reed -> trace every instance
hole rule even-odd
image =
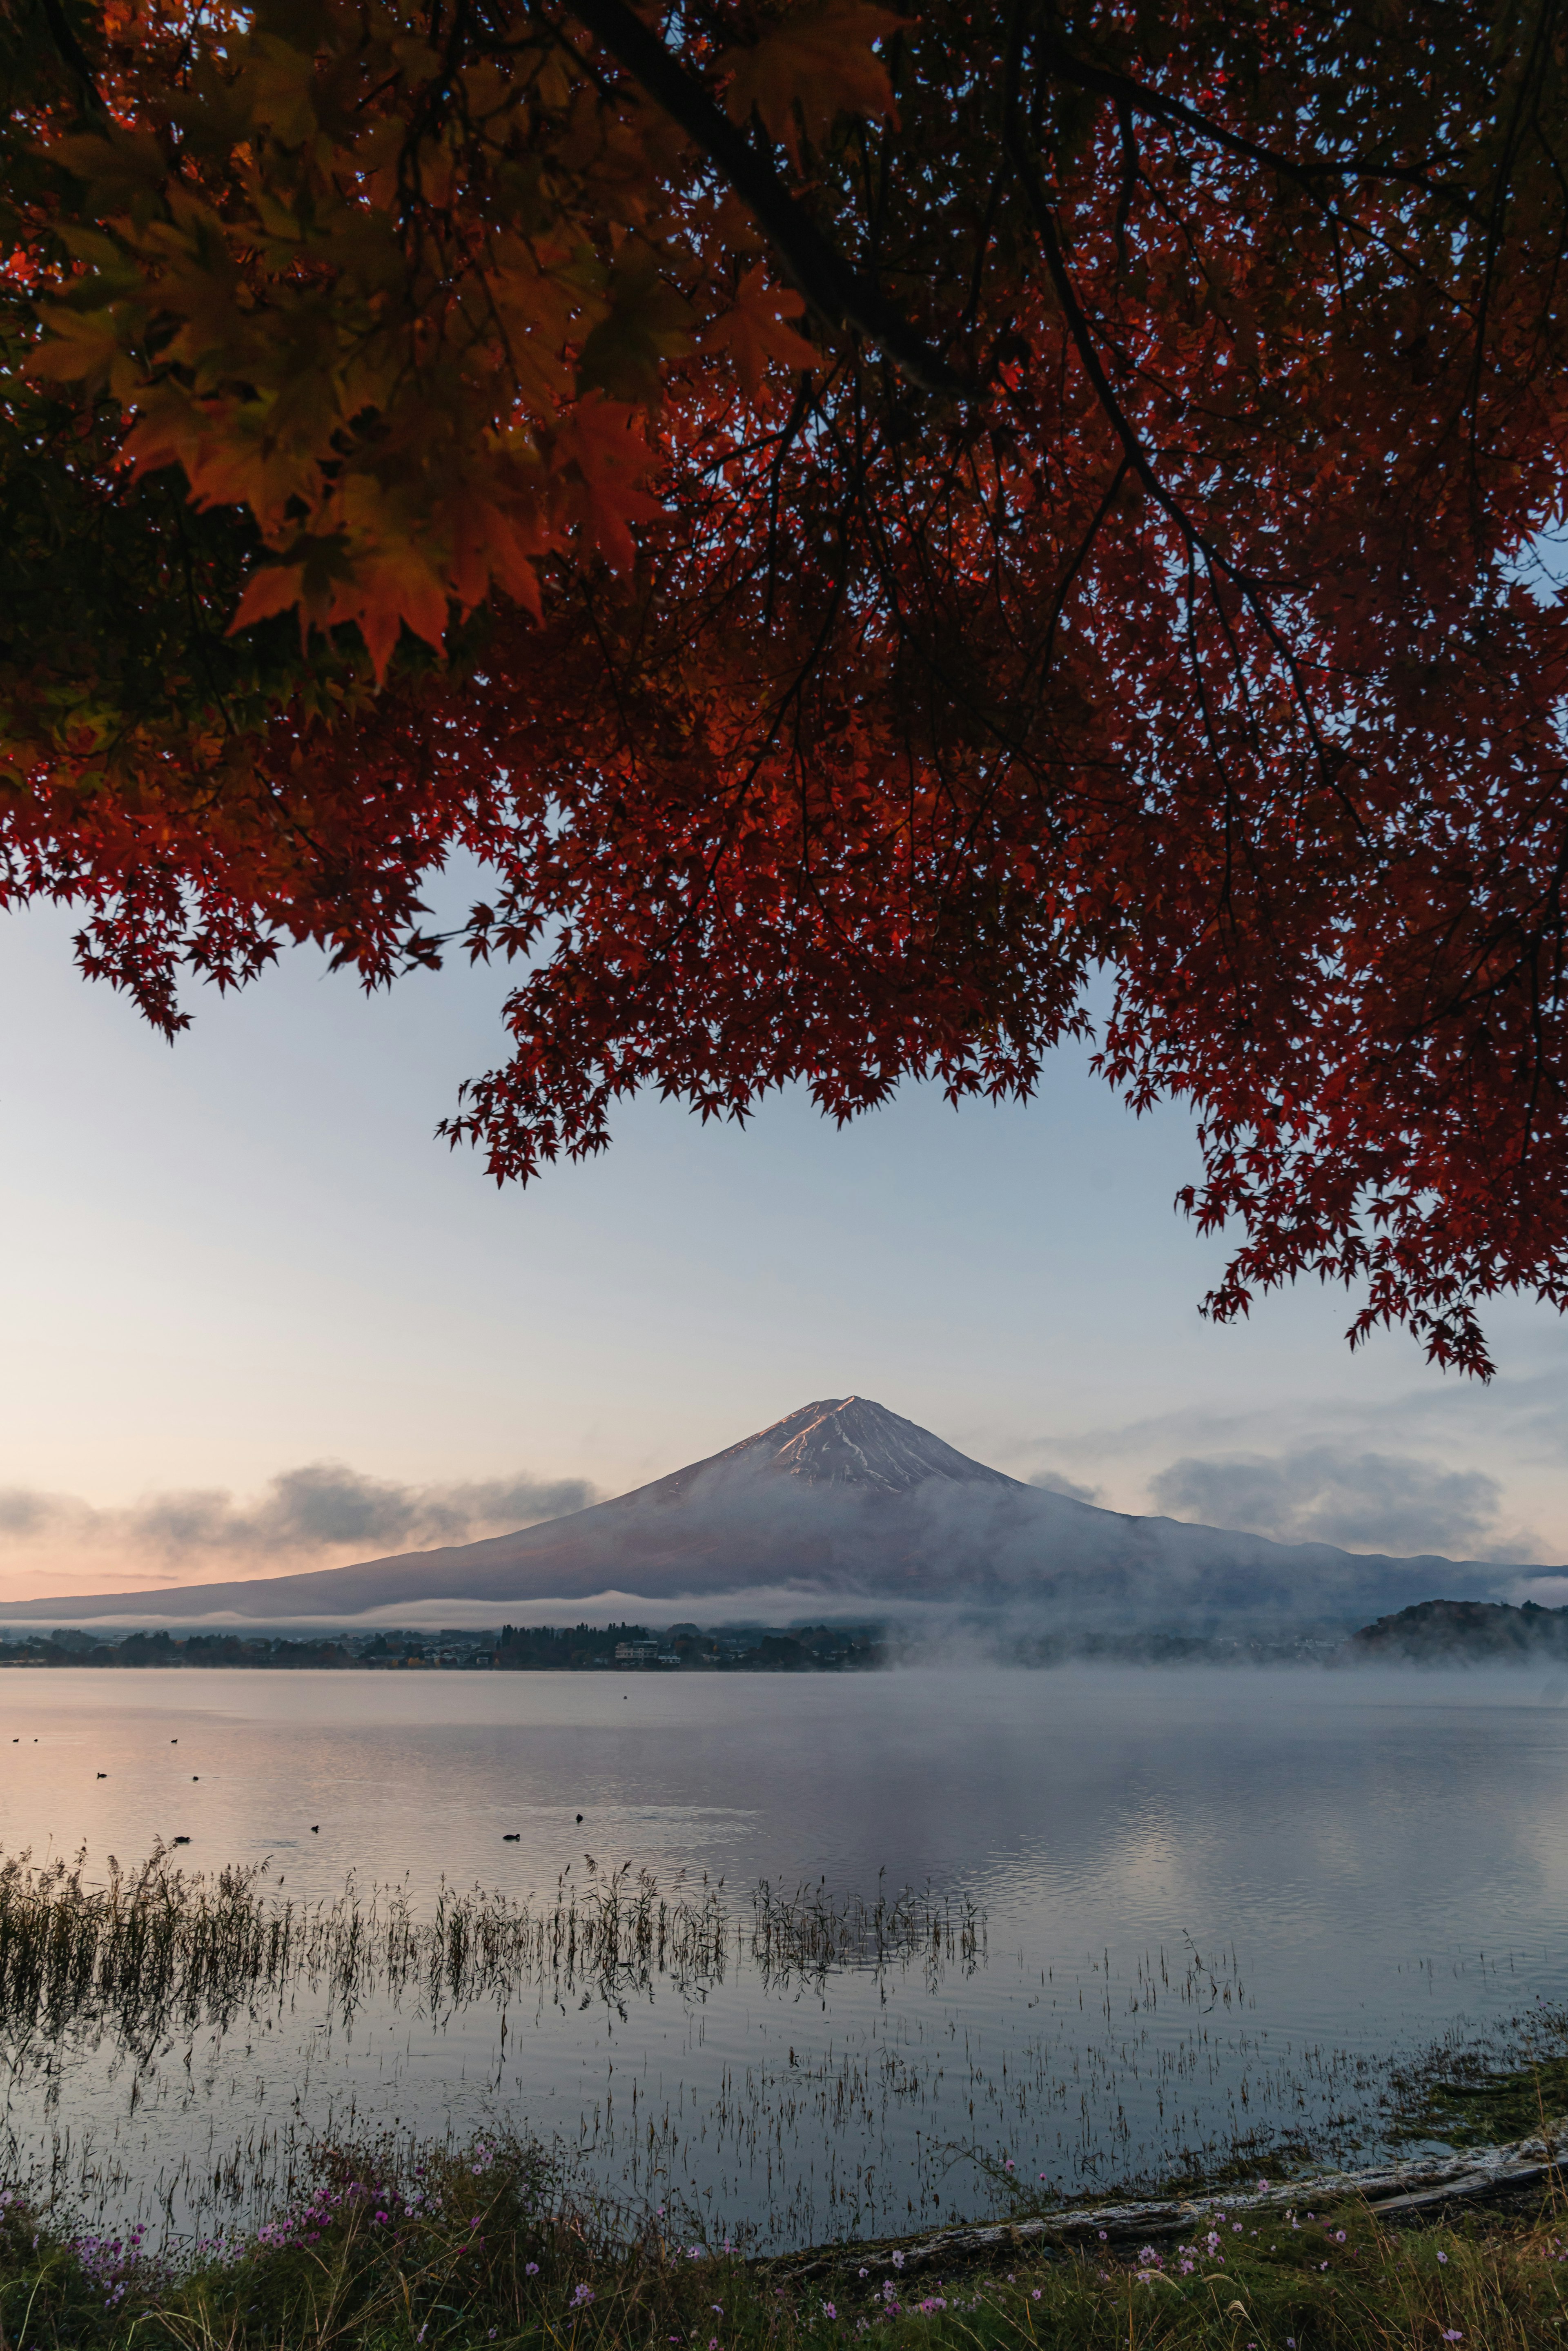
[[[433,2016],[483,1999],[504,2001],[526,1987],[623,2001],[664,1980],[682,1992],[723,1980],[728,1968],[749,1963],[768,1982],[919,1963],[932,1978],[949,1966],[970,1970],[984,1954],[984,1915],[964,1899],[879,1886],[874,1900],[831,1896],[824,1883],[787,1896],[763,1881],[747,1900],[733,1901],[721,1880],[660,1884],[649,1870],[602,1870],[591,1861],[584,1879],[563,1871],[550,1900],[442,1884],[428,1908],[416,1904],[408,1886],[349,1882],[333,1900],[302,1902],[280,1891],[267,1863],[207,1875],[183,1870],[162,1846],[129,1869],[110,1855],[103,1880],[89,1881],[85,1856],[37,1865],[26,1852],[0,1862],[0,2032],[10,2043],[84,2025],[110,2025],[133,2051],[200,2022],[225,2026],[256,1996],[307,1983],[346,2016],[377,1997],[416,1993]]]

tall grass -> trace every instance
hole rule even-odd
[[[868,2333],[908,2351],[1558,2351],[1568,2319],[1568,2225],[1547,2206],[1526,2219],[1396,2236],[1355,2205],[1312,2212],[1207,2214],[1186,2243],[1166,2251],[1022,2253],[1000,2244],[986,2264],[933,2273],[921,2248],[885,2241],[842,2245],[810,2262],[746,2262],[733,2246],[708,2244],[658,2210],[637,2224],[577,2195],[535,2147],[491,2140],[393,2163],[386,2147],[319,2149],[312,2179],[268,2226],[247,2238],[204,2241],[177,2261],[125,2239],[74,2231],[66,2218],[0,2198],[0,2343],[11,2351],[847,2351]]]

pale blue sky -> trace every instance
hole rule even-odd
[[[1313,1290],[1260,1303],[1249,1327],[1213,1330],[1196,1309],[1221,1253],[1175,1216],[1171,1196],[1195,1163],[1188,1120],[1171,1109],[1137,1123],[1067,1054],[1034,1105],[953,1111],[925,1089],[841,1134],[791,1094],[742,1130],[701,1127],[678,1107],[644,1102],[623,1112],[610,1155],[505,1194],[431,1137],[459,1081],[499,1055],[499,976],[457,969],[371,999],[303,953],[236,1000],[194,992],[195,1029],[172,1050],[69,962],[70,919],[47,910],[0,921],[0,967],[13,1015],[0,1046],[8,1280],[0,1391],[0,1596],[331,1562],[519,1516],[516,1489],[577,1479],[611,1493],[717,1448],[815,1396],[862,1392],[1014,1475],[1066,1477],[1106,1502],[1376,1547],[1568,1560],[1568,1331],[1537,1308],[1504,1303],[1491,1318],[1501,1375],[1490,1394],[1430,1372],[1402,1336],[1347,1353],[1344,1298]],[[346,1468],[313,1518],[268,1481],[317,1462]],[[504,1499],[447,1489],[502,1482]]]

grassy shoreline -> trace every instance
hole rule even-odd
[[[896,2240],[821,2248],[802,2277],[800,2255],[747,2259],[736,2246],[706,2244],[658,2209],[634,2222],[572,2192],[539,2147],[486,2140],[394,2168],[384,2147],[319,2149],[311,2179],[284,2212],[254,2234],[160,2252],[136,2232],[124,2238],[73,2229],[67,2215],[33,2210],[16,2194],[0,2198],[0,2351],[841,2351],[869,2333],[912,2351],[1034,2351],[1034,2346],[1224,2346],[1224,2351],[1557,2351],[1568,2324],[1568,2202],[1554,2185],[1523,2211],[1468,2213],[1460,2221],[1397,2231],[1354,2197],[1308,2210],[1217,2206],[1178,2243],[1046,2249],[1001,2239],[986,2254],[916,2274]]]

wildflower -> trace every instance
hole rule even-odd
[[[1100,2241],[1104,2242],[1108,2241],[1108,2232],[1102,2229],[1098,2233]]]
[[[1448,2257],[1445,2252],[1438,2250],[1437,2256],[1437,2262],[1441,2264],[1446,2264]]]
[[[1243,2233],[1242,2224],[1237,2223],[1232,2225],[1233,2233],[1239,2234]]]
[[[585,2307],[594,2302],[594,2289],[584,2282],[579,2283],[574,2291],[570,2306],[574,2309]]]
[[[1041,2298],[1041,2288],[1036,2287],[1031,2294],[1031,2298],[1038,2301]]]
[[[529,2262],[525,2264],[525,2274],[528,2276],[538,2275],[539,2272],[539,2264],[535,2262]]]
[[[864,2279],[868,2274],[868,2271],[863,2267],[859,2270],[858,2274],[861,2279]]]
[[[830,2320],[836,2320],[838,2314],[835,2304],[830,2302],[823,2302],[822,2308],[824,2314]]]
[[[1442,2335],[1442,2339],[1448,2343],[1458,2343],[1463,2340],[1462,2334],[1459,2330],[1445,2330]]]
[[[1343,2243],[1346,2241],[1346,2232],[1343,2230],[1336,2232],[1336,2241]]]

